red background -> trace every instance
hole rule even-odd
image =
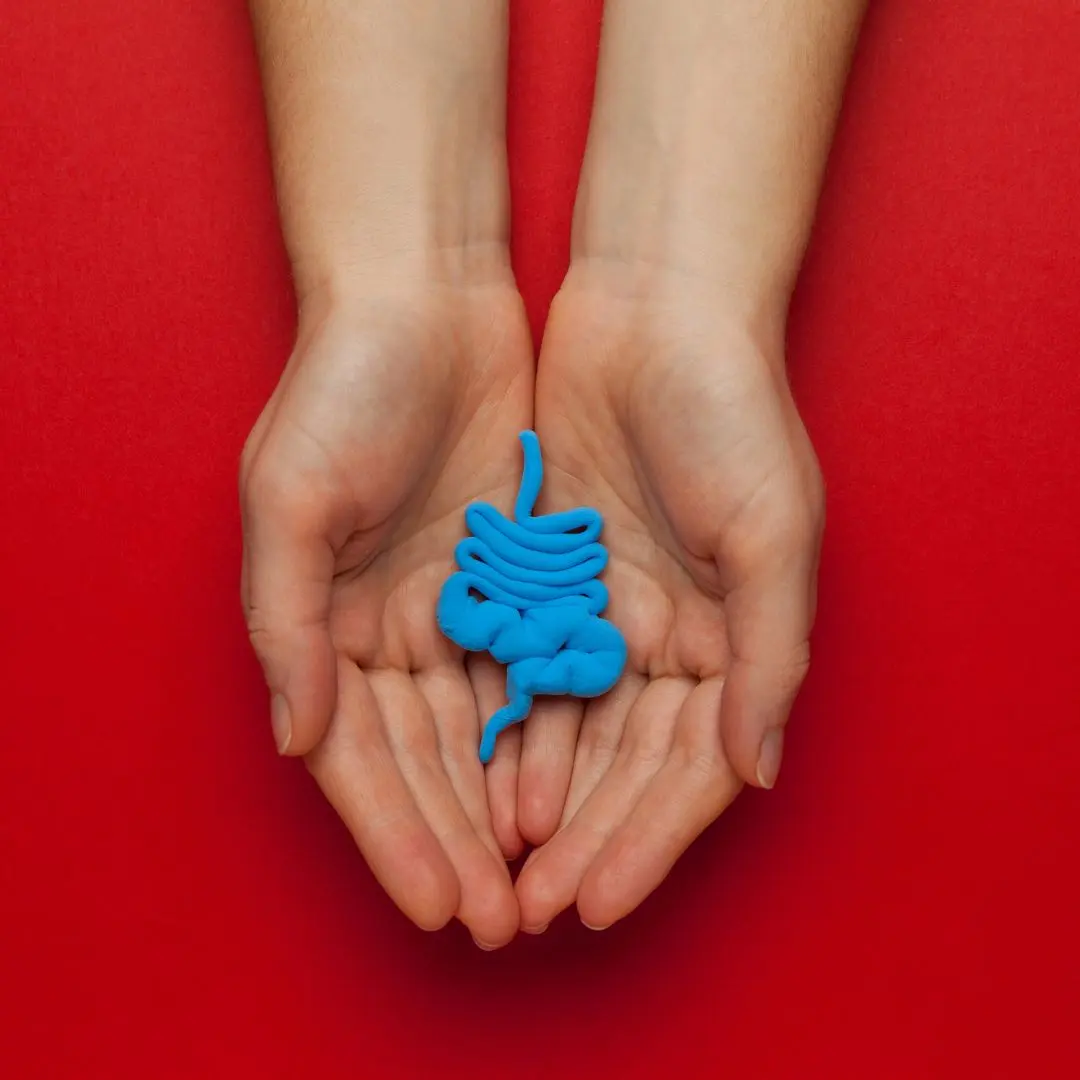
[[[815,669],[798,708],[779,789],[745,795],[691,852],[637,917],[597,935],[568,918],[494,956],[478,952],[459,927],[435,937],[417,933],[391,908],[301,766],[274,756],[264,693],[240,623],[236,455],[291,345],[293,305],[275,221],[257,75],[242,1],[0,0],[0,634],[0,1075],[12,1077],[604,1076],[1063,1077],[1080,1075],[1077,838],[1080,821],[1080,564],[1080,10],[1074,0],[882,0],[872,5],[791,330],[792,374],[831,487]],[[536,331],[565,265],[571,200],[587,122],[600,2],[517,0],[513,20],[511,110],[515,258]]]

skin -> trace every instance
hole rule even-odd
[[[281,753],[301,755],[390,896],[418,926],[434,930],[456,916],[485,948],[505,944],[519,929],[519,909],[489,808],[488,779],[478,759],[478,692],[462,654],[439,634],[432,613],[468,503],[479,498],[510,506],[519,473],[516,434],[531,424],[534,367],[527,324],[510,268],[504,134],[506,5],[447,5],[431,0],[382,5],[326,0],[261,0],[251,4],[263,73],[279,203],[299,301],[299,337],[281,380],[244,447],[240,482],[245,541],[243,595],[250,635],[269,684],[275,736]],[[511,820],[499,822],[504,846],[522,845]]]
[[[389,895],[418,926],[434,930],[456,916],[485,949],[505,945],[520,928],[536,933],[573,903],[588,926],[605,927],[633,910],[746,782],[769,788],[779,771],[783,726],[807,667],[823,509],[821,476],[784,376],[784,321],[813,211],[862,3],[608,0],[596,102],[575,217],[572,266],[551,312],[537,369],[510,267],[504,130],[506,3],[409,0],[392,5],[344,0],[252,0],[282,221],[300,305],[297,345],[243,452],[244,601],[252,642],[266,672],[278,750],[303,757]],[[435,627],[434,608],[469,501],[483,498],[509,511],[520,472],[517,432],[533,424],[540,435],[547,473],[540,511],[588,503],[605,514],[611,618],[627,635],[631,661],[618,687],[598,701],[538,700],[528,723],[503,734],[486,772],[476,759],[481,722],[505,701],[503,670],[485,658],[465,657]],[[514,890],[504,862],[535,846]]]
[[[627,915],[659,884],[688,845],[729,805],[744,784],[773,787],[780,769],[784,726],[807,669],[824,507],[821,474],[787,382],[783,358],[787,307],[803,254],[863,5],[859,2],[610,0],[606,11],[595,109],[575,215],[572,265],[549,318],[538,370],[535,423],[549,464],[548,500],[559,507],[586,500],[604,514],[612,620],[626,633],[630,654],[627,673],[612,695],[578,708],[579,723],[549,732],[547,759],[558,831],[530,859],[517,883],[524,928],[536,931],[574,902],[585,925],[600,929]]]

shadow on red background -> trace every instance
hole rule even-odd
[[[0,452],[3,735],[0,750],[0,1075],[7,1077],[666,1076],[1027,1078],[1080,1076],[1077,1042],[1080,789],[1080,299],[1080,12],[1071,0],[882,0],[872,6],[790,335],[793,378],[830,484],[830,513],[814,671],[795,718],[782,784],[771,796],[747,795],[700,841],[636,918],[596,936],[567,919],[495,956],[477,952],[464,932],[421,936],[392,909],[301,767],[274,756],[262,688],[237,609],[236,455],[291,345],[292,302],[274,214],[256,73],[243,2],[150,3],[0,1]],[[587,123],[600,6],[597,0],[516,0],[513,24],[511,130],[515,261],[536,333],[565,265],[571,201]]]

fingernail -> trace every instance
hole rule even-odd
[[[486,943],[482,941],[474,936],[473,939],[475,945],[480,949],[484,951],[495,951],[498,947],[498,946]]]
[[[584,926],[591,931],[598,932],[608,929],[611,924],[607,924],[602,926],[595,926],[581,919],[583,927]]]
[[[286,754],[291,740],[292,730],[289,706],[284,696],[276,693],[271,700],[271,718],[273,734],[279,754]]]
[[[550,923],[544,923],[544,924],[532,927],[522,927],[524,933],[532,935],[539,935],[544,933],[549,927]]]
[[[759,785],[763,788],[769,789],[774,788],[781,765],[783,750],[783,731],[779,728],[772,728],[766,732],[761,744],[756,772]]]

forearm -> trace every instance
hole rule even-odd
[[[452,276],[471,273],[505,261],[508,231],[508,199],[504,140],[507,3],[501,0],[249,0],[264,85],[277,193],[284,235],[300,297],[316,288],[368,280],[384,281],[398,273]]]
[[[642,274],[659,267],[724,288],[755,309],[785,307],[809,236],[820,183],[865,0],[607,0],[596,101],[575,216],[573,252],[577,261],[599,260],[637,267]]]

